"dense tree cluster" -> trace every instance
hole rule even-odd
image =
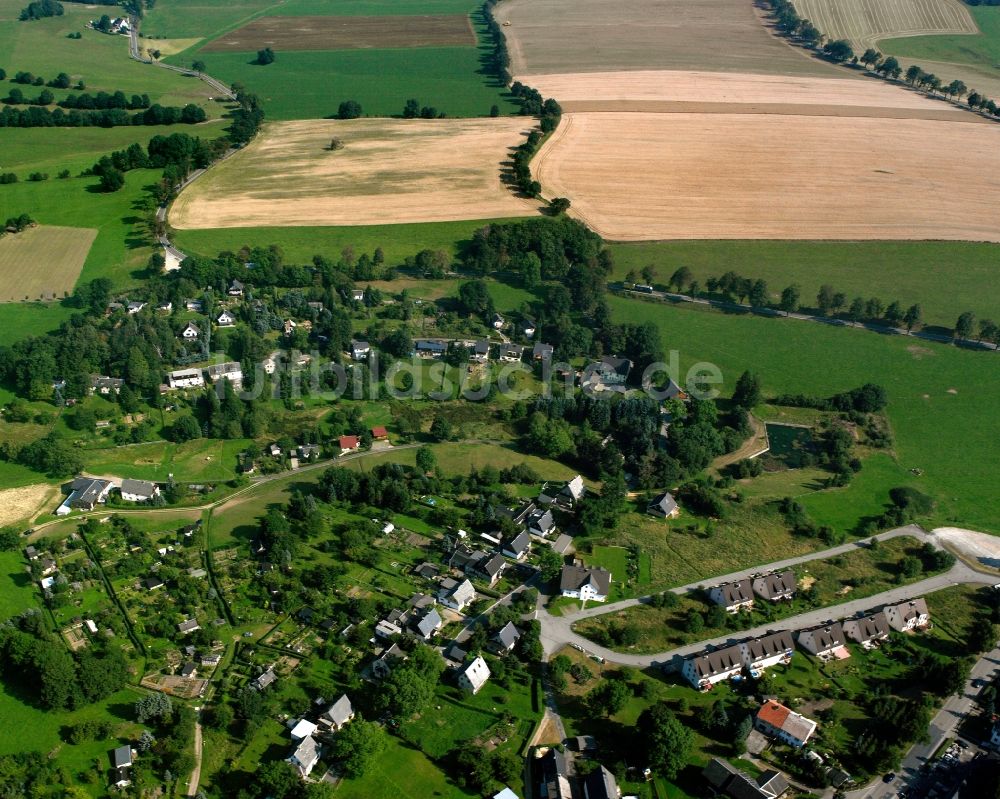
[[[825,398],[802,395],[783,394],[776,396],[773,400],[775,404],[796,407],[807,407],[825,411],[839,411],[843,412],[856,411],[860,413],[875,413],[884,409],[887,403],[887,395],[884,388],[878,384],[867,383],[860,387]]]
[[[16,683],[42,707],[53,710],[62,710],[80,707],[104,698],[119,690],[125,685],[128,674],[128,664],[119,648],[95,644],[71,654],[59,638],[49,632],[41,615],[36,612],[28,611],[0,627],[0,669],[5,680]]]
[[[18,18],[22,21],[29,21],[64,15],[64,9],[61,3],[56,0],[32,0],[20,13]]]

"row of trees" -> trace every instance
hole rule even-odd
[[[18,18],[22,21],[29,21],[64,15],[64,9],[61,3],[56,0],[32,0],[20,13]]]
[[[180,107],[155,104],[143,111],[133,114],[119,108],[88,111],[73,109],[67,112],[60,108],[51,109],[36,104],[21,110],[7,105],[0,113],[0,127],[32,128],[37,127],[100,127],[141,126],[184,124],[196,124],[206,120],[205,109],[193,104]]]

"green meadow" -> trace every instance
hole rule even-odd
[[[787,284],[799,284],[803,305],[814,305],[819,286],[827,284],[846,294],[849,302],[856,296],[881,298],[886,305],[896,299],[905,307],[919,303],[926,323],[951,327],[960,314],[971,309],[980,318],[996,317],[1000,311],[1000,292],[995,281],[1000,250],[997,244],[962,242],[845,242],[736,240],[732,241],[683,241],[609,244],[615,260],[614,279],[623,279],[630,270],[653,265],[657,283],[665,284],[678,267],[687,266],[704,289],[706,279],[732,270],[745,277],[765,279],[775,299]]]
[[[1000,8],[988,5],[970,5],[968,9],[981,32],[977,35],[943,35],[907,37],[890,39],[880,42],[880,49],[887,53],[919,61],[920,59],[969,65],[996,78],[1000,78]]]
[[[58,329],[59,325],[70,317],[75,310],[60,303],[50,303],[35,302],[31,303],[0,303],[0,346],[9,345],[30,335],[41,335]]]
[[[371,253],[380,246],[388,264],[401,265],[407,256],[412,256],[423,249],[442,250],[455,256],[464,243],[471,241],[474,231],[488,224],[512,220],[469,220],[463,221],[342,227],[264,227],[174,231],[173,242],[186,253],[212,257],[223,251],[236,251],[245,246],[279,246],[288,262],[308,264],[317,253],[336,260],[346,247],[352,247],[356,255]]]
[[[766,394],[789,392],[827,396],[871,381],[885,386],[889,397],[887,412],[895,438],[895,464],[869,460],[870,475],[859,474],[848,488],[811,499],[807,505],[819,523],[847,527],[858,518],[877,511],[878,496],[887,497],[888,489],[909,481],[938,502],[932,520],[1000,533],[1000,506],[996,494],[994,477],[1000,464],[995,443],[1000,435],[1000,376],[995,353],[979,352],[850,329],[838,329],[819,324],[695,310],[615,297],[610,302],[616,317],[639,323],[651,320],[659,325],[665,349],[679,351],[680,381],[695,362],[710,362],[720,367],[724,382],[717,388],[728,397],[740,373],[747,368],[760,375]]]
[[[494,85],[492,80],[480,74],[480,47],[425,47],[414,48],[329,51],[279,51],[273,64],[262,66],[252,64],[257,54],[186,51],[168,59],[171,63],[188,64],[195,58],[203,59],[211,75],[229,83],[241,82],[260,97],[269,120],[325,118],[335,116],[342,101],[352,100],[359,102],[365,116],[399,116],[408,98],[417,98],[422,105],[433,106],[450,117],[488,116],[492,105],[497,104],[504,114],[515,113],[516,107],[505,90]]]
[[[128,39],[124,36],[113,36],[86,29],[86,22],[102,14],[101,7],[65,3],[63,16],[28,22],[19,22],[17,16],[26,3],[21,0],[0,0],[0,52],[3,58],[2,66],[11,74],[17,71],[29,71],[48,80],[65,71],[74,81],[82,79],[90,92],[123,90],[126,94],[148,93],[155,101],[165,105],[181,105],[192,102],[203,103],[213,93],[201,80],[130,60],[128,56]],[[66,38],[68,34],[77,32],[83,34],[80,40]],[[24,87],[28,96],[32,95],[33,87]]]

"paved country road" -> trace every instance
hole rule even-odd
[[[594,605],[581,611],[567,613],[562,616],[553,616],[539,603],[536,615],[541,624],[541,639],[546,655],[552,655],[568,644],[577,647],[590,654],[604,658],[607,662],[643,668],[670,663],[676,658],[695,654],[710,646],[716,646],[782,629],[794,630],[846,617],[887,604],[899,602],[959,584],[991,585],[997,583],[996,575],[979,572],[960,560],[949,571],[906,586],[888,590],[872,596],[814,610],[756,627],[653,654],[631,654],[619,652],[600,646],[572,630],[572,625],[582,619],[606,614],[647,602],[649,597],[631,599],[605,605]],[[831,557],[866,545],[862,542],[854,542],[826,550],[751,568],[671,589],[679,594],[701,586],[748,577],[754,574],[785,568],[818,559]],[[912,524],[878,536],[879,540],[905,535],[939,547],[937,537]]]

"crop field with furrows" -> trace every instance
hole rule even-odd
[[[268,226],[364,225],[524,216],[537,214],[538,203],[518,198],[500,177],[510,149],[521,142],[531,122],[516,118],[469,120],[406,120],[362,119],[347,121],[317,120],[272,124],[243,152],[211,170],[182,193],[174,204],[169,220],[175,228],[186,229]],[[343,147],[329,149],[335,138]]]

